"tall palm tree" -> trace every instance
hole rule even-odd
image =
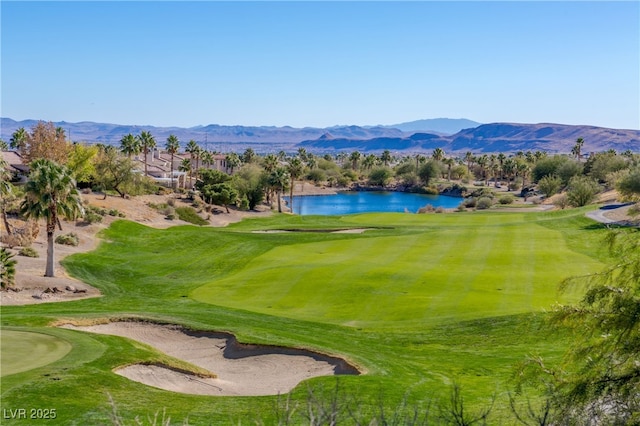
[[[475,157],[471,151],[467,151],[465,154],[464,159],[467,164],[467,167],[470,174],[472,165],[475,161]]]
[[[7,200],[11,196],[12,192],[12,186],[10,182],[11,178],[11,174],[8,168],[8,164],[4,159],[0,157],[0,211],[3,221],[5,227],[8,235],[12,235],[12,230],[7,218],[6,209]]]
[[[12,135],[10,139],[10,147],[17,150],[22,152],[26,147],[28,135],[24,127],[21,127],[15,131]]]
[[[282,194],[285,188],[289,185],[290,179],[289,173],[283,167],[278,167],[270,174],[268,179],[269,185],[276,190],[277,199],[278,203],[278,212],[282,212],[281,202]]]
[[[232,152],[228,154],[227,154],[225,158],[225,161],[230,174],[233,174],[234,170],[239,166],[241,165],[241,161],[237,153]]]
[[[215,163],[215,159],[214,155],[212,151],[204,150],[201,154],[201,159],[203,164],[206,168],[210,168],[211,165]]]
[[[489,159],[487,154],[483,154],[483,155],[477,158],[476,162],[480,168],[482,176],[485,180],[485,186],[488,185],[486,169]]]
[[[42,218],[46,219],[47,245],[47,257],[45,277],[54,277],[54,236],[56,225],[60,226],[59,217],[74,219],[84,214],[80,196],[72,176],[67,168],[47,159],[36,159],[31,164],[31,173],[25,187],[25,199],[21,205],[21,213],[28,218],[33,218],[37,220]]]
[[[165,147],[166,151],[170,154],[170,176],[171,188],[174,189],[174,183],[173,185],[174,179],[173,172],[174,156],[178,151],[180,147],[180,144],[178,139],[175,135],[171,134],[167,139]]]
[[[125,154],[126,154],[130,159],[132,155],[136,155],[140,153],[140,147],[138,139],[130,133],[121,138],[120,143],[120,151]]]
[[[190,159],[184,158],[178,168],[179,171],[184,173],[188,173],[190,174],[192,168]],[[183,183],[182,187],[186,189],[186,178],[183,177]]]
[[[291,180],[290,185],[290,199],[289,197],[290,205],[290,209],[293,214],[293,191],[296,179],[300,177],[303,173],[304,169],[304,164],[300,159],[296,157],[297,158],[292,158],[288,165],[287,170],[289,174]]]
[[[450,158],[445,158],[443,161],[444,163],[447,167],[447,180],[450,181],[451,181],[451,174],[452,168],[455,163],[455,162],[454,158],[448,157]]]
[[[142,131],[140,135],[138,135],[138,139],[140,147],[141,147],[141,151],[144,155],[145,176],[148,176],[148,153],[153,150],[156,146],[156,140],[149,131]]]

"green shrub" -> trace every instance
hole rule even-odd
[[[186,206],[188,207],[180,207],[175,209],[175,213],[178,215],[179,219],[193,224],[202,226],[203,225],[207,225],[208,223],[206,220],[199,216],[194,208]]]
[[[69,233],[69,234],[60,235],[56,237],[55,242],[55,243],[65,245],[74,246],[78,246],[79,242],[79,238],[77,234],[73,233]]]
[[[493,200],[489,197],[483,197],[479,198],[476,204],[476,209],[482,210],[485,209],[489,209],[493,204]]]
[[[593,202],[596,196],[600,192],[600,187],[594,179],[584,176],[576,176],[571,179],[567,191],[567,195],[569,204],[575,207],[581,207]]]
[[[86,211],[84,217],[84,221],[89,224],[98,223],[102,222],[103,218],[103,216],[99,214],[92,211]]]
[[[506,205],[511,204],[515,201],[515,197],[513,195],[509,194],[505,194],[499,198],[499,203],[503,205]]]
[[[31,247],[25,247],[21,248],[18,254],[21,256],[29,257],[34,258],[38,258],[39,256],[35,249]]]
[[[472,208],[476,207],[477,199],[474,197],[470,197],[466,199],[465,199],[461,205],[462,205],[466,208]]]

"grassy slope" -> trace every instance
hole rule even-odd
[[[556,358],[563,350],[561,339],[538,327],[539,319],[528,313],[548,306],[558,297],[555,288],[561,277],[595,270],[600,267],[598,245],[604,230],[584,218],[582,211],[547,214],[520,213],[429,215],[359,215],[340,218],[280,216],[264,220],[249,220],[222,230],[184,227],[158,231],[128,222],[117,222],[103,234],[106,241],[93,253],[77,255],[65,262],[71,273],[102,289],[106,297],[68,303],[3,308],[2,324],[58,335],[74,344],[74,349],[63,359],[42,368],[2,378],[2,408],[56,404],[61,423],[94,421],[108,417],[107,391],[127,416],[152,414],[164,408],[175,421],[188,417],[193,422],[237,423],[238,418],[272,414],[274,398],[212,398],[178,395],[146,387],[111,374],[111,369],[128,362],[159,359],[160,354],[120,338],[40,328],[54,318],[136,314],[204,329],[230,330],[246,341],[307,347],[346,356],[369,371],[367,376],[341,378],[344,388],[358,393],[363,400],[375,405],[382,391],[391,402],[410,392],[410,397],[442,396],[453,377],[463,385],[471,404],[481,402],[496,390],[499,395],[497,415],[504,411],[504,394],[513,364],[532,351]],[[364,234],[292,233],[255,235],[254,229],[335,229],[349,227],[378,227]],[[335,378],[318,378],[310,382],[332,384]],[[304,395],[304,385],[294,395]],[[208,303],[188,298],[189,294]],[[60,380],[49,379],[55,373]]]

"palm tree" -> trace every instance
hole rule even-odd
[[[263,167],[264,169],[267,173],[271,173],[277,167],[278,163],[278,157],[277,157],[273,154],[269,154],[264,157],[263,163]]]
[[[287,170],[289,174],[291,180],[290,185],[290,210],[293,214],[293,191],[295,183],[295,179],[299,178],[302,174],[304,170],[304,165],[299,158],[292,158],[288,165]]]
[[[190,159],[189,159],[184,158],[178,168],[179,172],[190,173],[191,171],[191,163]],[[183,177],[183,188],[186,188],[186,178]]]
[[[193,161],[198,155],[199,157],[200,148],[196,141],[192,139],[187,144],[185,151],[189,153],[191,157],[191,164],[192,168],[194,165],[194,161]],[[193,170],[189,170],[189,175],[190,183],[192,182],[193,172]],[[196,172],[197,174],[197,163],[195,166]]]
[[[232,152],[228,154],[227,154],[225,158],[225,161],[227,165],[227,167],[230,171],[230,174],[233,174],[234,169],[241,165],[241,161],[237,153]]]
[[[72,176],[67,168],[47,159],[38,159],[31,163],[31,171],[29,179],[25,186],[25,199],[21,205],[21,212],[25,217],[37,219],[46,218],[47,244],[47,257],[45,277],[54,277],[54,236],[56,225],[60,226],[59,217],[74,219],[84,214],[80,196]]]
[[[482,176],[481,177],[485,179],[485,186],[488,185],[486,170],[486,168],[488,164],[489,159],[487,155],[483,153],[483,155],[477,158],[476,162],[480,168]]]
[[[285,188],[289,185],[290,179],[289,175],[286,169],[278,166],[269,176],[269,185],[276,190],[276,192],[278,203],[278,212],[282,213],[281,200],[282,196],[281,195]]]
[[[358,169],[358,164],[361,157],[361,153],[358,151],[354,151],[350,154],[349,159],[352,164],[352,169],[355,171],[359,170]]]
[[[154,149],[156,146],[156,141],[149,131],[142,131],[138,137],[138,141],[141,148],[141,150],[144,155],[145,176],[149,175],[148,174],[148,163],[147,159],[149,151]]]
[[[445,158],[443,161],[444,163],[447,167],[447,177],[448,181],[451,181],[451,172],[452,168],[455,163],[455,160],[452,158]]]
[[[215,163],[215,161],[214,154],[210,151],[204,150],[206,151],[202,151],[201,156],[201,157],[203,164],[206,168],[210,168],[211,165]]]
[[[470,174],[472,165],[475,161],[475,158],[472,152],[471,151],[467,151],[465,154],[464,159],[467,164],[467,167]]]
[[[8,235],[12,234],[11,228],[7,218],[6,209],[7,200],[11,196],[12,192],[12,186],[10,182],[11,174],[8,169],[8,164],[4,159],[0,157],[0,210],[4,224]]]
[[[15,278],[16,270],[15,266],[17,262],[13,258],[15,255],[10,252],[3,246],[0,250],[0,288],[5,289],[12,287],[15,282]]]
[[[380,157],[381,162],[386,166],[388,166],[392,159],[392,158],[391,154],[389,150],[384,150]]]
[[[174,179],[173,172],[174,156],[178,151],[180,147],[180,144],[178,139],[175,135],[171,134],[167,139],[165,147],[166,151],[170,154],[170,170],[171,188],[174,189],[174,183],[173,185]]]
[[[28,135],[24,127],[21,127],[15,131],[12,135],[10,139],[10,147],[19,151],[22,152],[26,147]]]
[[[365,158],[363,162],[363,167],[367,170],[371,169],[376,163],[378,161],[377,157],[373,154],[368,154]]]
[[[508,191],[510,191],[511,187],[510,183],[513,176],[517,171],[517,164],[515,159],[511,158],[507,158],[504,163],[503,166],[503,170],[505,174],[507,179],[507,183]]]
[[[439,147],[437,148],[435,148],[432,153],[432,158],[437,161],[442,161],[445,155],[445,153],[443,149]]]

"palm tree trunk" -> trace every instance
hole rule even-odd
[[[292,179],[290,189],[290,202],[289,200],[290,213],[294,214],[293,207],[293,191],[295,183],[295,180]]]
[[[282,213],[281,200],[281,192],[280,188],[277,192],[277,196],[278,210],[279,213]]]
[[[50,229],[47,225],[47,259],[46,264],[45,277],[55,277],[54,264],[54,235],[55,225]]]
[[[4,222],[5,227],[8,235],[12,235],[12,232],[11,227],[8,221],[7,215],[5,210],[3,207],[2,212],[2,218]]]

